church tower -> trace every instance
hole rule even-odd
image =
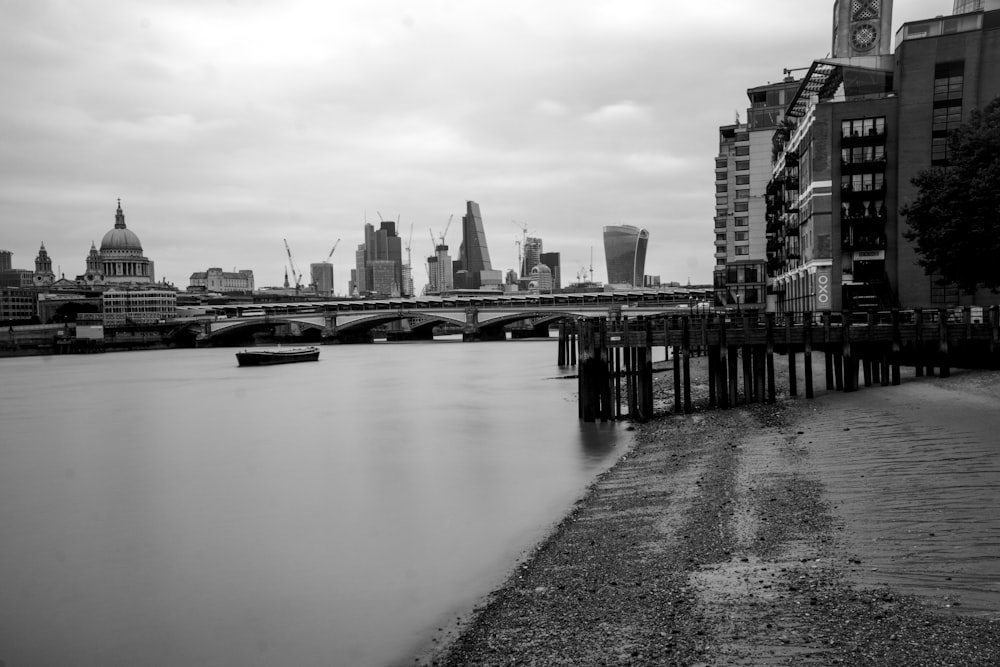
[[[52,262],[43,243],[42,243],[38,254],[35,260],[35,271],[33,277],[34,285],[40,287],[52,285],[56,277],[52,271]]]
[[[891,55],[892,0],[837,0],[834,4],[832,58],[851,58],[869,56],[886,56]]]

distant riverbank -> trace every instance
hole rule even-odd
[[[1000,455],[993,444],[1000,420],[1000,373],[956,371],[951,379],[905,377],[902,386],[863,388],[858,393],[818,393],[815,401],[781,399],[778,404],[658,418],[637,428],[637,447],[594,484],[590,492],[527,561],[459,627],[443,629],[417,665],[703,664],[1000,665],[1000,593],[993,568],[1000,526],[993,510],[1000,468]],[[658,407],[672,406],[669,377],[657,379]],[[704,402],[706,386],[694,388]]]

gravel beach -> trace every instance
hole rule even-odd
[[[952,378],[906,378],[903,387],[867,387],[854,394],[818,393],[816,400],[780,396],[778,403],[671,416],[671,373],[657,374],[658,417],[636,427],[636,444],[613,468],[601,476],[541,545],[471,615],[433,637],[433,647],[410,664],[447,666],[486,665],[1000,665],[1000,547],[994,510],[1000,475],[994,435],[1000,419],[1000,374],[958,371]],[[968,407],[983,423],[949,424],[956,406]],[[695,386],[696,405],[704,405],[706,388]],[[695,361],[694,378],[705,378],[700,359]],[[937,410],[923,410],[923,401],[932,401]],[[779,368],[779,388],[787,385]]]

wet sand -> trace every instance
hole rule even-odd
[[[433,639],[434,648],[410,664],[432,665],[1000,665],[1000,513],[996,512],[1000,473],[1000,373],[956,371],[950,379],[915,378],[906,370],[901,387],[869,387],[852,394],[818,391],[815,401],[781,395],[776,405],[661,416],[637,427],[637,446],[597,481],[546,541],[474,612]],[[659,409],[672,406],[670,373],[656,377]],[[706,386],[695,386],[696,405],[705,401]],[[823,387],[822,363],[816,365],[816,388]],[[786,387],[779,359],[779,392]]]

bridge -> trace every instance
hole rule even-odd
[[[544,295],[515,295],[402,298],[398,299],[331,301],[262,304],[236,304],[216,307],[213,314],[177,321],[178,326],[195,336],[199,345],[219,344],[261,332],[308,342],[372,342],[375,330],[384,330],[391,340],[410,340],[431,339],[435,328],[441,327],[462,333],[464,340],[503,340],[511,327],[525,335],[548,336],[549,327],[563,321],[600,317],[652,317],[707,307],[711,290],[693,288],[673,288],[668,290]]]

